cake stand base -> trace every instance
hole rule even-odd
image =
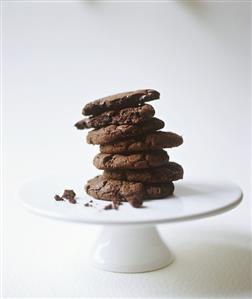
[[[56,190],[63,190],[66,182],[79,194],[83,193],[82,187],[76,179],[79,175],[64,178],[57,176],[53,178],[48,177],[31,181],[23,186],[20,191],[20,195],[23,205],[31,211],[39,215],[63,221],[87,224],[103,225],[104,229],[97,241],[95,247],[92,252],[93,254],[92,261],[95,267],[109,271],[127,273],[133,273],[151,271],[162,268],[170,264],[173,260],[171,253],[162,240],[159,235],[155,225],[166,223],[172,223],[208,217],[220,214],[228,211],[238,206],[242,199],[242,190],[236,185],[228,182],[194,181],[184,181],[177,183],[173,198],[160,199],[145,201],[146,208],[134,209],[128,203],[124,203],[119,210],[104,211],[104,207],[105,203],[99,200],[92,199],[96,209],[86,208],[82,206],[90,200],[90,196],[77,196],[77,204],[73,205],[66,201],[62,202],[55,201],[52,196]]]
[[[167,266],[172,263],[173,257],[170,251],[162,240],[155,226],[142,226],[136,225],[126,226],[122,225],[117,227],[111,226],[105,226],[99,236],[95,244],[93,251],[92,262],[95,267],[104,270],[113,272],[130,273],[146,272],[156,270]]]

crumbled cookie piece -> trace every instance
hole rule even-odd
[[[72,198],[69,198],[68,201],[73,204],[76,204],[77,203],[76,199]]]
[[[63,194],[60,198],[60,196],[56,194],[54,197],[55,200],[58,201],[64,201],[64,199],[67,199],[70,203],[74,204],[78,203],[77,202],[75,198],[76,195],[74,191],[72,190],[64,190]]]
[[[107,204],[109,205],[104,206],[104,210],[108,210],[113,209],[113,205],[111,204]]]
[[[67,199],[70,203],[74,204],[78,203],[77,202],[75,198],[76,194],[73,190],[66,190],[68,189],[64,190],[64,192],[62,196],[63,198]]]
[[[142,206],[143,200],[140,198],[134,197],[136,198],[132,198],[132,199],[128,201],[134,208],[140,208]]]
[[[64,190],[64,192],[62,196],[64,198],[69,200],[70,198],[70,200],[74,198],[75,198],[76,195],[74,191],[72,190],[66,190],[68,189]]]
[[[58,201],[64,201],[64,199],[63,198],[56,194],[54,197],[55,200]]]

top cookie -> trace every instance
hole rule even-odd
[[[158,91],[150,89],[142,89],[144,90],[139,90],[127,92],[120,93],[101,98],[86,104],[83,109],[82,112],[83,115],[91,115],[95,116],[100,114],[106,111],[113,110],[118,110],[129,107],[133,107],[141,105],[146,102],[152,100],[159,99],[160,95]]]

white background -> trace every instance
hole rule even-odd
[[[126,3],[77,2],[73,3],[4,1],[2,5],[3,23],[3,95],[4,189],[3,214],[4,218],[3,297],[149,297],[188,298],[203,297],[244,298],[250,296],[251,259],[250,226],[251,216],[250,199],[250,2],[208,2]],[[88,253],[100,228],[56,222],[29,214],[20,207],[17,194],[19,187],[26,181],[35,177],[66,173],[73,175],[81,184],[99,172],[92,165],[92,159],[99,149],[85,143],[86,132],[78,131],[72,125],[81,118],[81,109],[87,101],[116,92],[138,89],[139,88],[155,88],[161,92],[161,100],[153,102],[157,116],[166,121],[166,130],[171,130],[183,135],[184,145],[169,152],[171,158],[185,166],[185,179],[196,178],[224,178],[238,183],[244,191],[244,199],[241,205],[231,212],[212,218],[178,224],[160,226],[160,233],[176,254],[176,261],[168,268],[155,272],[132,275],[108,273],[93,269],[88,264]]]

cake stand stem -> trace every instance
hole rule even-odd
[[[162,268],[170,264],[173,260],[172,254],[165,244],[162,240],[155,226],[140,226],[134,225],[126,226],[120,225],[122,226],[105,226],[97,240],[94,248],[92,261],[94,266],[100,269],[113,272],[132,273],[151,271]]]

